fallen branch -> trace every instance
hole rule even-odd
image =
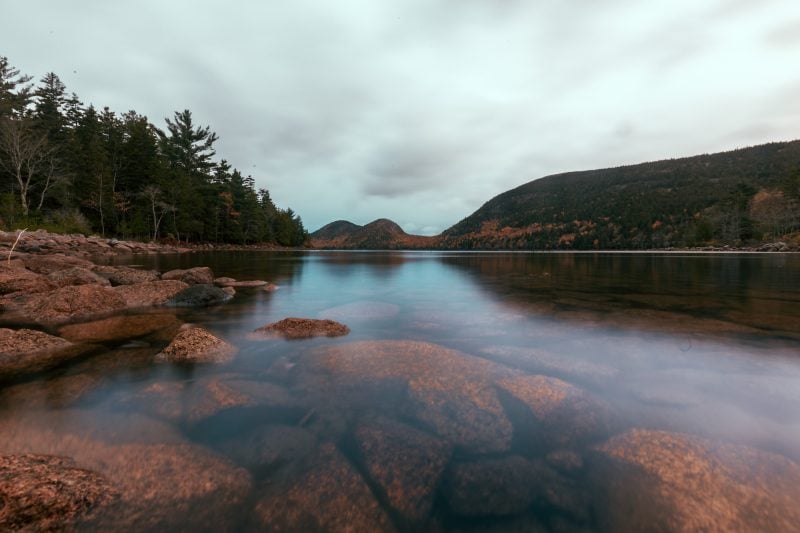
[[[21,238],[23,233],[28,229],[26,228],[22,230],[21,230],[18,235],[9,252],[7,260],[9,267],[10,265],[11,257],[16,246]]]

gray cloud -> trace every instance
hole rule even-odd
[[[190,107],[199,123],[210,125],[221,137],[217,153],[270,189],[274,200],[299,212],[311,230],[340,217],[362,224],[386,216],[415,231],[437,232],[458,221],[497,193],[546,174],[708,152],[797,136],[798,115],[794,66],[800,58],[795,21],[800,20],[800,3],[793,0],[680,0],[657,6],[632,0],[601,0],[597,2],[441,0],[311,2],[224,4],[218,1],[113,3],[89,0],[77,5],[51,0],[5,3],[2,50],[16,66],[38,77],[53,70],[85,101],[123,112],[133,107],[159,125],[176,110]]]

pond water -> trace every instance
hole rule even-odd
[[[130,258],[126,263],[159,270],[209,265],[217,276],[272,281],[280,290],[239,289],[232,302],[214,308],[148,311],[153,320],[198,324],[239,348],[236,359],[224,365],[173,366],[153,360],[170,339],[162,332],[102,342],[88,356],[47,374],[6,386],[0,393],[0,450],[68,455],[80,464],[114,474],[129,508],[104,519],[141,529],[185,528],[194,530],[317,529],[584,531],[638,529],[657,519],[665,530],[717,523],[724,529],[792,524],[796,516],[782,501],[797,496],[791,481],[800,460],[800,255],[770,254],[331,252],[219,252]],[[346,337],[300,340],[247,340],[251,330],[286,317],[332,318],[351,327]],[[770,516],[751,523],[732,508],[756,505]],[[731,509],[689,502],[705,497]]]

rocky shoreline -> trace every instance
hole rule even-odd
[[[319,313],[320,319],[288,318],[253,330],[248,341],[271,343],[321,337],[325,341],[297,351],[291,361],[259,359],[259,376],[222,366],[247,351],[193,324],[183,323],[175,308],[226,304],[240,290],[275,290],[268,281],[217,277],[208,266],[164,272],[98,264],[88,258],[131,253],[182,253],[193,249],[38,233],[0,261],[0,369],[0,401],[47,407],[38,411],[0,411],[0,530],[210,530],[444,530],[454,516],[465,528],[494,524],[503,530],[671,530],[789,530],[800,521],[800,466],[777,453],[677,432],[628,425],[616,407],[580,383],[616,381],[617,368],[544,358],[500,350],[483,357],[434,343],[411,340],[326,340],[350,334],[350,328],[334,320],[396,316],[397,306],[372,302],[344,304]],[[164,375],[111,397],[108,411],[73,401],[117,369],[197,364],[221,370],[183,380]],[[93,357],[92,371],[47,374],[53,385],[44,393],[37,389],[39,374]],[[215,440],[201,444],[188,437],[202,433],[222,416],[243,417]],[[252,417],[272,411],[282,414],[280,423]],[[533,366],[504,363],[516,358]]]

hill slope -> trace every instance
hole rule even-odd
[[[406,234],[399,225],[389,219],[379,219],[363,226],[360,226],[344,220],[335,221],[310,234],[310,243],[313,248],[351,249],[410,249],[431,247],[435,246],[435,238]]]
[[[699,245],[712,243],[739,244],[773,239],[800,228],[800,141],[769,144],[722,153],[597,170],[552,175],[528,183],[494,197],[474,213],[447,230],[439,238],[436,246],[444,248],[509,249],[633,249]]]

